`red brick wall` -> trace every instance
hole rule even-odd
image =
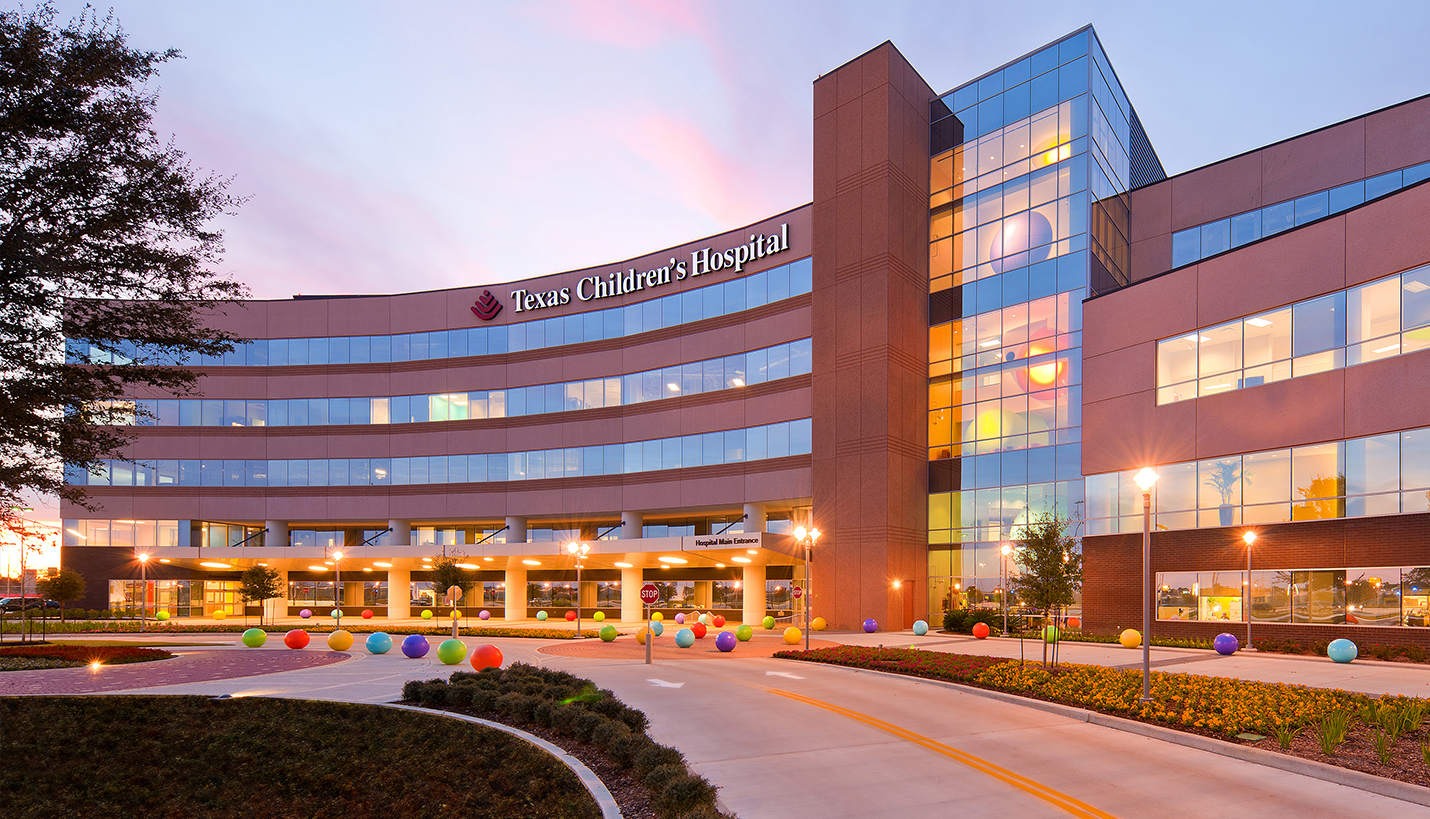
[[[1245,571],[1246,553],[1242,535],[1248,528],[1258,532],[1253,551],[1253,570],[1430,565],[1430,513],[1391,516],[1314,521],[1257,526],[1154,532],[1152,536],[1152,572],[1189,571]],[[1084,538],[1083,622],[1091,633],[1110,634],[1126,628],[1142,629],[1142,535],[1137,533]],[[1360,644],[1415,644],[1430,647],[1430,629],[1415,627],[1367,627],[1253,623],[1253,635],[1310,642],[1346,637]],[[1210,638],[1224,631],[1243,637],[1245,622],[1153,621],[1153,636]]]

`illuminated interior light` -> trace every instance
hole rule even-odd
[[[1403,284],[1403,289],[1413,293],[1418,293],[1430,290],[1430,286],[1423,282],[1417,280],[1413,280]]]
[[[721,563],[717,563],[715,568],[725,568],[727,564]]]
[[[460,563],[455,565],[459,568],[468,569],[477,569],[480,567],[478,565],[469,563]]]
[[[389,562],[374,562],[374,566],[386,568],[390,568],[393,564]]]
[[[1393,344],[1372,350],[1373,353],[1377,354],[1386,353],[1397,349],[1401,346],[1398,342]]]
[[[674,383],[668,383],[666,386],[670,391],[675,392],[679,392],[680,388],[678,384]]]
[[[158,561],[161,563],[166,563],[166,564],[171,562],[170,559],[164,558],[162,558]]]
[[[633,568],[633,564],[626,562],[616,562],[612,565],[619,568]]]
[[[212,562],[201,562],[199,565],[203,567],[214,569],[230,569],[234,568],[232,565],[224,563]]]
[[[740,378],[733,378],[730,383],[736,387],[741,387],[745,386],[744,380]]]
[[[1263,318],[1253,318],[1247,320],[1247,323],[1256,327],[1264,327],[1271,326],[1273,322]]]
[[[751,558],[745,557],[735,557],[731,560],[737,563],[748,564],[752,562]]]
[[[746,553],[751,555],[755,555],[759,553],[760,552],[756,549],[749,549]]]
[[[328,570],[328,566],[314,565],[309,565],[307,568],[312,571],[323,572]]]
[[[656,559],[661,562],[675,564],[685,564],[689,561],[683,558],[668,556],[661,556]]]
[[[539,566],[541,565],[540,561],[529,559],[524,559],[522,562],[523,564],[531,566]]]
[[[370,567],[363,567],[362,570],[364,572],[370,573],[374,570]]]
[[[979,348],[986,348],[999,345],[1001,342],[1001,340],[997,338],[988,340],[979,343]]]
[[[1205,389],[1212,390],[1231,389],[1232,385],[1229,383],[1220,384],[1210,385]]]
[[[482,559],[486,562],[493,562],[495,559],[492,557],[485,557]]]
[[[83,540],[87,540],[87,536],[71,528],[67,528],[65,531]]]

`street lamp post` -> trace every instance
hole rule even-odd
[[[589,552],[591,548],[589,544],[579,544],[575,542],[569,542],[565,550],[576,558],[577,582],[575,597],[576,609],[576,638],[581,638],[581,605],[580,601],[581,591],[581,571],[583,567],[582,561]]]
[[[1000,596],[1002,604],[1003,614],[1003,628],[1002,633],[1004,637],[1008,636],[1008,621],[1007,598],[1008,593],[1007,582],[1007,560],[1012,550],[1010,545],[1006,543],[1001,546],[1001,575]]]
[[[1142,638],[1143,652],[1143,690],[1140,698],[1142,702],[1151,702],[1150,687],[1150,646],[1152,591],[1152,574],[1150,554],[1151,489],[1159,477],[1154,470],[1145,467],[1133,478],[1143,493],[1143,564],[1143,634]]]
[[[343,554],[340,550],[333,553],[335,569],[335,605],[337,629],[341,630],[342,604],[341,561],[343,558]]]
[[[138,557],[141,569],[141,632],[146,631],[147,599],[147,575],[146,570],[149,557],[148,553],[140,553]]]
[[[1257,537],[1256,532],[1247,530],[1242,537],[1246,545],[1247,561],[1246,582],[1244,600],[1244,612],[1246,619],[1246,651],[1253,651],[1251,636],[1251,620],[1252,576],[1251,572],[1252,568],[1252,547]]]
[[[804,595],[805,629],[805,650],[809,650],[811,624],[812,580],[810,567],[812,547],[818,540],[822,534],[817,528],[812,527],[806,531],[805,526],[799,526],[794,531],[795,539],[803,546],[805,563],[804,572],[804,580],[805,584]]]

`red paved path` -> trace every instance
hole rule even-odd
[[[254,676],[330,665],[352,658],[349,654],[326,651],[223,650],[215,651],[198,650],[184,652],[166,660],[109,666],[93,671],[86,667],[0,673],[0,696],[98,693]]]

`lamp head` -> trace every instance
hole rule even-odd
[[[1256,532],[1248,530],[1243,534],[1243,539],[1249,548],[1253,544],[1257,537]]]
[[[333,553],[334,560],[340,560],[344,557],[342,551],[337,551]]]
[[[140,553],[138,556],[138,560],[142,563],[146,563],[149,559],[149,555],[146,553]]]
[[[812,540],[817,543],[818,539],[821,537],[822,533],[818,528],[812,528],[809,534]]]
[[[1011,545],[1005,543],[1001,547],[1001,552],[1004,556],[1008,556],[1011,553],[1012,549]]]
[[[1145,493],[1149,492],[1151,488],[1158,478],[1157,473],[1150,468],[1144,467],[1134,478],[1134,480],[1141,490]]]
[[[806,536],[807,532],[804,526],[799,526],[793,531],[793,535],[795,536],[797,540],[804,540]]]

